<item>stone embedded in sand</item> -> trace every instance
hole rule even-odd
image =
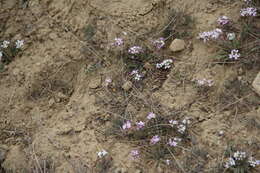
[[[185,41],[180,39],[174,39],[170,46],[171,51],[176,52],[181,51],[185,49]]]
[[[129,91],[132,87],[133,85],[131,81],[128,81],[124,83],[122,87],[125,91]]]
[[[258,73],[252,84],[252,85],[254,89],[258,94],[259,96],[260,94],[260,72],[258,72]]]

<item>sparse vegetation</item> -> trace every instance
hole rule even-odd
[[[260,127],[259,110],[259,95],[252,88],[251,84],[259,70],[260,43],[259,22],[260,0],[224,1],[220,0],[186,1],[143,1],[111,2],[98,0],[85,2],[81,0],[71,2],[55,1],[48,2],[28,1],[24,7],[17,7],[18,3],[11,1],[0,7],[12,11],[21,12],[13,17],[0,16],[7,19],[1,25],[0,38],[25,38],[32,47],[23,50],[24,40],[12,41],[0,40],[0,92],[2,96],[0,100],[0,138],[0,173],[20,166],[22,171],[36,173],[74,172],[81,173],[91,172],[95,173],[156,172],[207,173],[251,173],[259,172],[259,141],[258,136]],[[225,147],[231,141],[237,144]],[[15,146],[22,146],[21,149],[12,150]],[[19,61],[14,58],[21,54]],[[11,162],[15,166],[9,169]],[[29,164],[21,166],[20,162]],[[23,129],[19,133],[16,129]]]

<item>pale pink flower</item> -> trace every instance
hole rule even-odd
[[[159,142],[161,138],[157,135],[155,135],[155,137],[154,135],[150,141],[151,144],[153,145]]]
[[[145,125],[146,124],[142,121],[140,121],[136,123],[137,127],[137,131],[138,130],[142,129]]]
[[[157,116],[152,112],[150,112],[147,117],[147,119],[150,119],[148,120],[155,118]]]
[[[226,16],[223,16],[219,17],[217,21],[219,25],[223,25],[221,26],[228,24],[230,21],[228,17]]]
[[[133,150],[132,149],[130,153],[131,155],[134,160],[140,158],[140,151],[136,149]]]

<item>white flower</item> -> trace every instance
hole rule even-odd
[[[200,86],[206,86],[210,87],[213,86],[214,83],[213,80],[211,80],[203,78],[204,79],[199,79],[197,80],[197,84]]]
[[[16,43],[16,48],[19,49],[24,45],[24,40],[17,40]]]
[[[224,131],[222,130],[220,131],[219,132],[220,137],[221,136],[224,135]]]
[[[108,152],[103,149],[104,150],[102,150],[99,152],[97,152],[98,157],[101,158],[108,154]]]
[[[236,49],[231,50],[231,53],[229,55],[229,59],[233,59],[236,60],[242,55],[238,52],[240,51]]]
[[[134,76],[134,80],[138,80],[137,81],[141,80],[141,79],[143,76],[139,74],[139,71],[138,70],[134,70],[129,74],[133,76]]]
[[[132,128],[131,127],[131,122],[130,121],[126,121],[123,125],[122,127],[124,131],[125,130]]]
[[[177,126],[178,130],[178,132],[179,132],[183,134],[186,130],[186,126],[182,124],[181,124]]]
[[[248,162],[251,167],[255,167],[259,165],[260,165],[260,160],[256,160],[255,158],[251,157],[249,157]]]
[[[0,46],[3,48],[7,48],[10,43],[9,41],[4,40],[2,45]]]
[[[244,160],[246,157],[246,153],[244,152],[238,151],[234,153],[233,156],[235,160]]]
[[[236,165],[235,161],[231,156],[229,159],[228,157],[228,161],[225,163],[224,167],[225,165],[225,168],[229,168]]]
[[[161,69],[159,68],[167,69],[171,68],[171,63],[172,65],[173,61],[172,59],[167,59],[163,61],[164,62],[158,63],[156,64],[156,68]]]
[[[170,164],[171,161],[168,159],[165,161],[167,165],[171,165]]]
[[[138,46],[134,46],[130,48],[129,48],[128,52],[131,54],[135,55],[138,54],[143,51],[142,48],[143,47]]]
[[[177,125],[178,123],[178,121],[174,120],[169,120],[169,122],[173,127],[173,125]]]
[[[190,124],[192,122],[188,119],[190,118],[187,118],[187,117],[183,119],[182,123],[185,124]]]
[[[256,16],[257,14],[257,9],[253,7],[249,7],[241,9],[240,13],[242,17],[243,16]]]
[[[141,80],[142,76],[140,74],[136,74],[134,78],[134,79],[138,81]]]

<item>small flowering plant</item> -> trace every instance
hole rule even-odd
[[[141,80],[143,76],[142,75],[139,71],[140,70],[134,70],[130,73],[130,77],[131,75],[132,77],[135,81],[140,81]]]
[[[237,151],[230,153],[230,157],[226,158],[226,162],[225,160],[223,167],[229,170],[244,170],[244,172],[246,172],[253,168],[254,168],[260,165],[260,160],[258,160],[251,156],[246,153],[247,152],[241,151]]]
[[[137,55],[142,53],[143,52],[143,48],[140,46],[133,46],[128,49],[128,53],[132,55]]]
[[[154,145],[160,141],[161,139],[159,135],[156,135],[152,137],[150,141],[150,144],[153,145]]]
[[[206,87],[210,87],[214,85],[214,81],[210,79],[202,78],[203,79],[199,79],[195,80],[197,85],[200,86]]]
[[[242,17],[246,17],[250,16],[254,17],[257,16],[257,9],[254,7],[249,7],[241,9],[240,13]]]
[[[238,60],[240,58],[241,54],[240,55],[239,50],[235,49],[232,49],[229,55],[229,59],[232,60]]]
[[[230,24],[230,19],[226,16],[222,16],[218,18],[217,22],[220,26],[224,26]]]
[[[138,149],[135,149],[131,150],[130,154],[133,160],[136,160],[140,158],[140,151]]]
[[[220,37],[223,33],[223,31],[221,29],[217,28],[213,30],[200,33],[199,32],[199,36],[196,38],[201,39],[205,42],[212,40],[214,41],[215,39],[215,41],[220,38]]]
[[[138,119],[130,120],[121,119],[120,127],[117,131],[113,131],[113,135],[116,135],[121,138],[135,141],[138,147],[138,149],[134,148],[129,152],[129,154],[133,160],[139,159],[142,152],[142,157],[147,157],[153,160],[166,160],[167,158],[169,163],[173,161],[168,159],[171,157],[171,153],[176,153],[181,152],[181,146],[186,144],[190,141],[189,134],[189,126],[191,122],[191,119],[186,117],[177,119],[171,115],[164,116],[158,113],[150,112],[143,115],[142,120]],[[118,124],[113,126],[118,128]]]
[[[157,50],[159,50],[164,47],[165,43],[164,39],[165,40],[163,37],[161,37],[156,40],[153,40],[152,43]]]
[[[18,40],[14,42],[8,41],[9,40],[5,40],[1,42],[0,43],[0,63],[2,64],[6,64],[10,63],[22,48],[24,45],[24,40]]]
[[[131,121],[127,120],[122,126],[123,131],[124,130],[127,130],[131,128],[132,126]]]
[[[164,60],[160,63],[158,63],[156,64],[156,68],[161,69],[166,69],[164,70],[171,68],[171,66],[173,62],[173,60],[171,59],[167,59],[165,60]]]
[[[115,41],[111,44],[118,47],[123,45],[124,43],[123,39],[118,37],[117,37],[113,40]]]

